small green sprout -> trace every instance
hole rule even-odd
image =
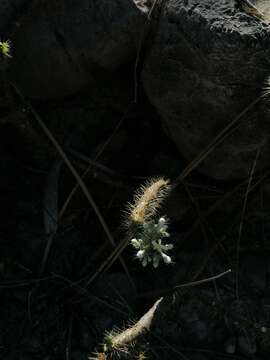
[[[5,58],[9,58],[13,57],[11,55],[11,41],[9,40],[5,40],[7,41],[0,41],[0,51],[3,57]]]
[[[166,264],[172,263],[171,256],[167,255],[167,251],[171,250],[174,246],[171,244],[163,244],[162,242],[163,238],[167,238],[171,235],[167,232],[168,226],[167,221],[165,217],[161,217],[156,224],[153,220],[143,223],[138,234],[138,238],[133,238],[131,241],[132,246],[137,250],[136,256],[141,262],[144,267],[148,265],[148,263],[152,263],[154,268],[158,267],[161,260]]]

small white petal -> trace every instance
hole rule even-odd
[[[144,257],[142,263],[143,268],[144,267],[147,266],[147,258]]]
[[[161,253],[163,259],[166,264],[170,264],[172,262],[171,257],[163,253]]]
[[[139,250],[141,251],[138,251],[136,256],[140,259],[143,259],[145,254],[145,251],[143,250]]]
[[[166,225],[166,219],[163,217],[161,217],[158,222],[160,224],[158,225],[164,226],[162,225]]]
[[[161,231],[160,234],[161,232],[162,237],[170,237],[169,233],[165,231]]]
[[[168,226],[166,225],[162,225],[164,226],[160,227],[159,231],[161,234],[166,233],[166,232],[168,228]]]
[[[141,248],[140,247],[140,244],[138,240],[134,238],[134,239],[131,240],[131,244],[137,249]]]
[[[156,268],[160,265],[159,264],[160,258],[156,256],[153,258],[153,267]]]
[[[174,247],[173,244],[165,244],[164,246],[163,244],[163,249],[167,251],[168,250],[174,249],[172,248]]]

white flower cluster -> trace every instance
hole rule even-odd
[[[10,40],[5,40],[7,41],[0,41],[0,54],[4,57],[9,58],[13,57],[11,55],[11,44]]]
[[[173,263],[171,257],[167,255],[167,251],[173,248],[173,244],[162,244],[162,239],[170,236],[167,231],[168,227],[166,219],[163,217],[161,217],[156,224],[154,221],[148,221],[143,223],[140,230],[138,234],[138,238],[132,238],[131,243],[136,250],[137,250],[136,257],[141,261],[143,266],[145,266],[149,263],[152,263],[155,269],[159,266],[159,262],[162,260],[167,264]]]

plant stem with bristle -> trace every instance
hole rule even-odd
[[[127,212],[128,216],[126,220],[126,227],[129,228],[133,225],[138,225],[150,220],[155,216],[162,203],[169,193],[171,189],[170,181],[162,178],[155,178],[150,180],[144,185],[139,188],[135,194],[133,204],[128,204]]]

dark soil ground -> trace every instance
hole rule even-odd
[[[143,359],[143,351],[148,359],[269,359],[270,340],[269,191],[268,173],[255,173],[253,178],[227,183],[219,183],[196,173],[196,169],[171,194],[161,212],[170,218],[169,230],[174,247],[173,256],[174,264],[161,266],[156,270],[148,266],[145,270],[134,258],[133,248],[127,247],[122,256],[122,264],[118,259],[108,271],[98,276],[89,285],[89,280],[113,250],[96,215],[82,191],[78,189],[64,213],[60,214],[63,205],[77,182],[39,126],[31,110],[19,98],[12,105],[1,108],[2,115],[0,138],[1,156],[0,190],[1,194],[0,249],[0,358],[7,360],[50,359],[83,360],[99,349],[105,332],[117,327],[122,328],[141,317],[161,295],[167,294],[158,312],[152,329],[129,354],[120,354],[120,358]],[[58,141],[77,170],[81,175],[91,165],[84,181],[117,244],[126,234],[121,226],[126,203],[132,200],[134,190],[149,178],[159,176],[174,180],[188,164],[183,162],[174,146],[167,138],[154,111],[142,95],[138,104],[131,104],[125,109],[92,101],[85,95],[53,103],[32,103],[33,107]],[[230,268],[234,271],[217,281],[177,291],[169,291],[173,286],[193,280],[212,276]],[[51,240],[50,250],[46,258],[46,247]],[[237,278],[240,291],[237,295]],[[128,270],[124,271],[123,262]]]

